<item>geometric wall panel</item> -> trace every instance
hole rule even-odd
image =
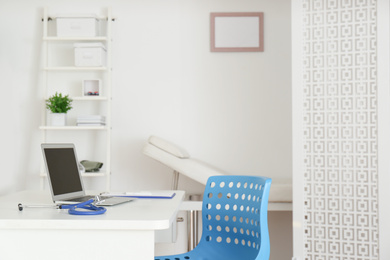
[[[302,0],[303,34],[302,50],[303,56],[303,83],[304,179],[304,260],[310,260],[379,260],[378,195],[377,140],[377,0]]]

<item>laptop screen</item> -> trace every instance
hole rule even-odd
[[[83,191],[83,189],[79,174],[77,159],[76,160],[75,152],[73,147],[66,147],[54,148],[56,147],[49,148],[45,147],[44,151],[49,178],[51,185],[52,191],[54,196],[64,194],[78,192]]]

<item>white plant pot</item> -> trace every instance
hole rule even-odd
[[[66,126],[67,113],[51,113],[50,116],[50,122],[51,126]]]

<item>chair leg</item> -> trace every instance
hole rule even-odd
[[[198,211],[196,210],[191,210],[189,211],[188,212],[188,251],[190,251],[194,249],[197,246],[198,242]]]

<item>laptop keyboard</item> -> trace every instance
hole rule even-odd
[[[80,202],[84,202],[88,200],[93,199],[96,197],[94,196],[85,196],[81,197],[67,200],[64,201]]]

